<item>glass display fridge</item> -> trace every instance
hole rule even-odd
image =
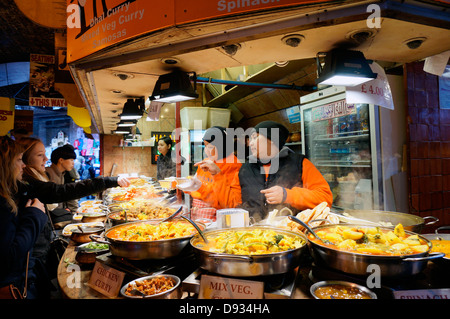
[[[180,144],[181,142],[181,155],[187,160],[185,164],[182,168],[182,176],[194,175],[196,173],[197,167],[194,166],[194,164],[204,159],[204,146],[202,138],[206,130],[183,130],[181,133]]]
[[[382,167],[380,151],[380,138],[378,106],[370,104],[346,104],[345,87],[330,87],[301,97],[300,102],[301,107],[302,149],[303,153],[317,168],[328,182],[333,193],[333,208],[338,210],[353,209],[361,209],[365,210],[382,209],[383,197],[382,174]]]

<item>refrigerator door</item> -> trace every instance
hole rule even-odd
[[[379,158],[379,139],[378,122],[374,106],[367,104],[346,104],[345,99],[345,93],[338,93],[331,96],[326,96],[301,106],[302,120],[302,128],[303,152],[322,174],[329,184],[333,194],[333,207],[339,209],[361,209],[365,210],[380,209],[382,192],[380,175],[381,162]]]
[[[193,165],[203,160],[204,158],[204,151],[203,136],[206,131],[207,130],[190,130],[190,157],[191,161],[189,167],[189,175],[193,175],[196,173],[197,167]]]

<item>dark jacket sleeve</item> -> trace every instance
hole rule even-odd
[[[36,180],[32,181],[29,185],[28,198],[37,198],[44,203],[51,203],[64,202],[69,200],[78,199],[93,194],[101,192],[109,188],[119,186],[117,182],[118,178],[116,177],[99,177],[94,179],[82,180],[82,181],[64,184],[57,184],[50,182],[44,182]]]
[[[0,198],[0,273],[0,281],[4,281],[12,271],[24,270],[27,254],[33,247],[40,233],[48,220],[47,215],[35,207],[29,207],[20,209],[17,215],[13,213],[7,204],[4,198]]]

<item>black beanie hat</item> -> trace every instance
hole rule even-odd
[[[283,125],[279,123],[272,121],[263,121],[255,126],[255,131],[258,133],[263,135],[270,140],[281,149],[284,145],[289,135],[289,130]]]
[[[66,159],[76,159],[76,154],[72,145],[68,144],[65,145],[60,147],[59,147],[52,152],[51,157],[51,161],[53,164],[57,164],[59,159],[61,158]]]
[[[226,158],[230,154],[234,151],[234,141],[227,136],[226,128],[218,126],[214,126],[208,129],[207,129],[203,136],[203,141],[210,143],[216,147],[218,151],[218,159]]]

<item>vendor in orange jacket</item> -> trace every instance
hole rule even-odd
[[[267,218],[269,212],[275,209],[280,210],[285,207],[289,208],[294,214],[305,209],[312,208],[323,202],[327,202],[330,207],[333,199],[331,190],[327,182],[318,170],[304,155],[296,153],[284,145],[290,132],[280,123],[272,121],[264,121],[255,126],[250,139],[250,146],[252,154],[247,162],[243,164],[238,174],[230,187],[231,189],[226,200],[229,207],[240,207],[249,211],[250,216],[256,221]]]
[[[182,189],[185,193],[189,193],[193,199],[191,215],[194,211],[195,218],[208,218],[214,220],[216,219],[215,212],[218,209],[228,208],[228,201],[223,198],[228,198],[230,190],[231,183],[237,175],[242,164],[234,154],[234,136],[228,135],[226,128],[215,126],[208,129],[203,136],[203,140],[205,147],[205,159],[195,164],[197,171],[193,182],[198,186],[192,188],[191,192]]]

